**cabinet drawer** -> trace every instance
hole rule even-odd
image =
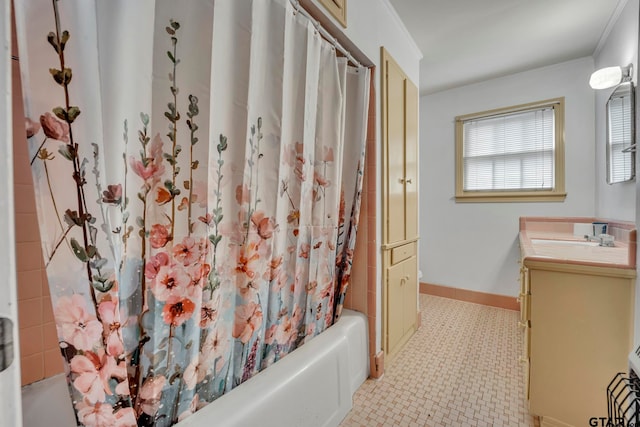
[[[415,243],[411,243],[391,249],[391,261],[392,265],[407,259],[415,254]]]

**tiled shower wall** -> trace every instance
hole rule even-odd
[[[29,154],[27,148],[23,105],[20,86],[19,62],[14,29],[13,33],[12,56],[13,138],[16,258],[21,366],[22,384],[25,385],[59,373],[63,371],[62,360],[59,349],[48,286],[42,255],[36,210],[34,190],[31,174]]]

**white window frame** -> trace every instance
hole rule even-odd
[[[455,117],[456,163],[456,179],[455,202],[561,202],[566,198],[565,185],[564,150],[564,97],[560,97],[531,103],[518,105],[481,112],[459,116]],[[545,108],[553,108],[554,112],[555,135],[554,152],[554,184],[551,189],[539,190],[524,189],[510,190],[493,190],[469,191],[464,189],[464,122],[502,115]]]

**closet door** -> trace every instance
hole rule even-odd
[[[418,294],[417,285],[417,258],[414,254],[414,248],[409,248],[405,246],[414,246],[414,243],[397,248],[405,255],[412,254],[408,258],[395,262],[392,254],[391,264],[386,270],[387,278],[385,291],[387,303],[387,308],[385,320],[387,328],[386,345],[385,350],[391,357],[395,356],[416,330],[417,310],[417,298]]]
[[[384,146],[383,157],[384,179],[383,185],[384,195],[383,235],[385,244],[393,244],[418,238],[418,192],[418,89],[383,48],[383,134]]]
[[[404,74],[395,62],[388,60],[386,80],[387,141],[385,154],[387,161],[387,180],[386,184],[387,190],[386,217],[388,234],[386,239],[387,243],[391,243],[405,240],[405,118],[406,114],[405,83]]]
[[[419,233],[418,228],[418,123],[418,88],[409,80],[405,78],[405,144],[404,148],[405,158],[404,162],[405,192],[404,200],[405,204],[405,240],[417,238]]]
[[[404,306],[405,298],[406,278],[403,262],[387,268],[387,306],[386,321],[388,330],[386,348],[388,353],[392,352],[400,343],[405,333]]]
[[[418,294],[417,283],[417,256],[413,256],[404,262],[404,275],[405,281],[403,294],[404,298],[403,327],[405,334],[410,333],[415,329],[417,317]]]

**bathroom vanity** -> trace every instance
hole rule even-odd
[[[595,218],[536,218],[526,217],[520,219],[520,293],[518,298],[521,310],[519,325],[523,332],[524,344],[520,360],[524,366],[525,384],[530,413],[539,416],[541,426],[587,426],[591,417],[607,417],[606,392],[607,386],[616,373],[628,371],[628,356],[633,342],[633,321],[636,245],[636,229],[633,223],[609,221],[609,233],[615,237],[615,246],[604,247],[573,233],[575,223],[591,223]]]

